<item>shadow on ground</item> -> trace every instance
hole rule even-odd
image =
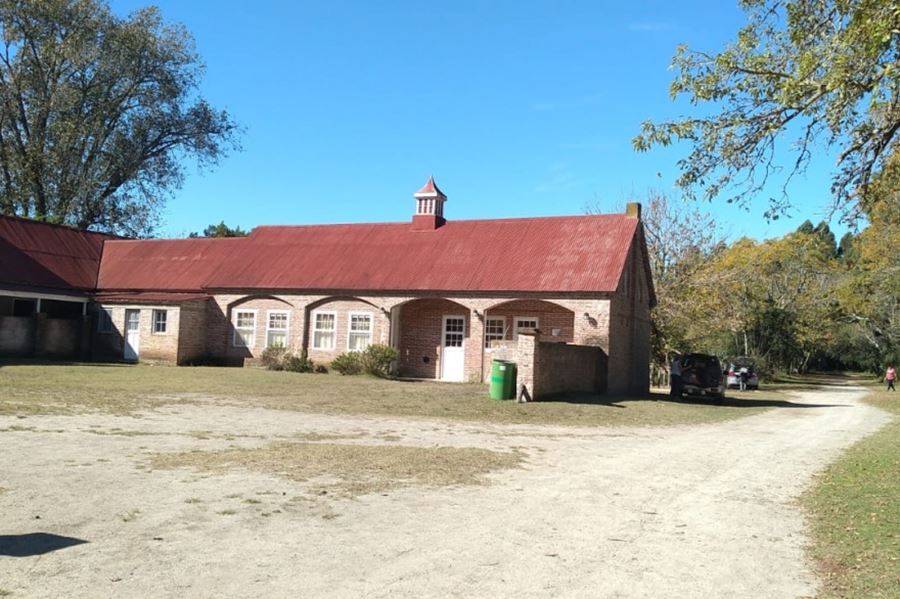
[[[738,408],[806,408],[847,407],[843,404],[832,404],[798,403],[785,400],[771,399],[736,398],[727,396],[722,400],[709,398],[684,396],[680,399],[674,399],[664,393],[652,393],[642,397],[614,397],[593,393],[566,393],[539,399],[540,402],[551,402],[590,405],[600,405],[624,409],[628,407],[620,403],[628,401],[651,401],[686,404],[718,406]]]
[[[0,556],[23,557],[41,555],[65,548],[86,543],[86,540],[49,533],[37,532],[18,535],[0,535]]]

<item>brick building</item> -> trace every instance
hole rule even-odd
[[[453,221],[444,219],[445,196],[431,178],[414,196],[415,210],[411,222],[308,226],[260,226],[243,238],[217,239],[131,240],[100,237],[101,253],[94,252],[95,282],[77,289],[85,318],[91,318],[89,352],[94,359],[159,360],[184,363],[204,357],[236,363],[257,359],[265,347],[275,344],[306,351],[312,360],[326,363],[342,352],[359,350],[375,342],[398,348],[401,375],[456,381],[484,381],[493,355],[524,335],[534,334],[539,343],[602,347],[607,363],[606,385],[610,393],[642,393],[649,382],[649,311],[655,301],[638,204],[629,204],[625,214],[513,219]],[[20,294],[29,285],[6,275],[6,264],[25,255],[0,240],[0,318],[27,317],[25,308],[3,312],[5,289],[15,287]],[[30,238],[43,238],[41,227],[70,235],[96,235],[5,217],[6,228],[31,230]],[[71,266],[46,263],[35,268],[58,273]]]

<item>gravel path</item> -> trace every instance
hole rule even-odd
[[[251,409],[184,406],[139,417],[0,417],[0,514],[0,536],[49,533],[87,541],[41,555],[0,557],[0,589],[16,597],[655,597],[814,597],[817,583],[804,558],[804,521],[795,499],[840,451],[886,423],[889,416],[860,402],[861,388],[834,387],[798,395],[793,406],[726,423],[661,429],[589,429],[483,426],[377,418],[334,417]],[[306,431],[367,434],[345,442],[394,442],[422,446],[449,445],[505,450],[522,447],[528,456],[525,468],[497,473],[491,486],[442,489],[411,488],[349,500],[310,497],[302,484],[254,473],[208,474],[188,470],[152,471],[143,466],[149,452],[259,445]]]

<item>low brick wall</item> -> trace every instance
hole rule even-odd
[[[32,355],[34,350],[34,336],[36,319],[31,316],[2,316],[0,320],[0,356],[6,356],[15,357]]]
[[[90,321],[87,317],[67,319],[48,318],[45,313],[31,316],[17,317],[8,316],[0,317],[0,356],[77,359],[86,359],[88,354],[89,328]]]
[[[61,358],[75,358],[81,356],[82,342],[85,327],[82,319],[63,319],[41,318],[38,325],[38,333],[35,348],[35,355],[40,357]]]
[[[538,341],[534,335],[519,333],[514,360],[517,364],[517,386],[524,384],[533,399],[569,392],[584,392],[605,393],[607,388],[607,356],[600,347],[544,342]]]
[[[539,365],[535,370],[535,397],[552,395],[565,392],[606,392],[606,356],[600,348],[588,346],[540,342],[537,353]]]

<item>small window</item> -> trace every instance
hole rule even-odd
[[[157,335],[165,335],[167,332],[167,310],[153,310],[153,325],[152,334]]]
[[[313,348],[321,350],[335,350],[336,315],[334,312],[321,312],[314,315]]]
[[[289,324],[289,312],[285,311],[269,311],[268,314],[266,342],[267,347],[287,347]]]
[[[485,346],[487,349],[491,349],[491,342],[497,340],[503,340],[505,337],[505,318],[487,318],[485,322]]]
[[[239,310],[235,312],[234,321],[234,329],[233,345],[236,347],[253,347],[255,344],[255,335],[256,315],[255,311]]]
[[[98,311],[97,329],[98,333],[110,333],[113,331],[112,318],[112,309],[103,308]]]
[[[516,317],[515,322],[515,333],[516,338],[520,332],[531,333],[536,332],[539,326],[539,321],[537,317]]]
[[[348,340],[348,351],[363,351],[371,344],[373,325],[371,313],[350,313]]]

